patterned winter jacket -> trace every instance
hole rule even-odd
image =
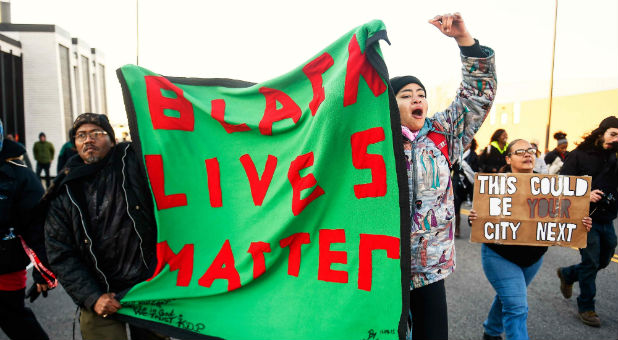
[[[426,119],[425,124],[413,141],[404,138],[404,148],[407,164],[411,211],[411,289],[419,288],[446,278],[455,268],[455,250],[453,237],[454,223],[454,198],[448,160],[427,134],[431,129],[445,135],[448,148],[449,159],[453,162],[461,157],[463,150],[471,141],[489,112],[494,98],[497,84],[493,50],[487,47],[480,46],[487,58],[477,58],[461,55],[463,79],[454,101],[446,110]],[[443,128],[435,128],[436,122]]]

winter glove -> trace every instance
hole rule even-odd
[[[29,298],[30,302],[31,303],[36,300],[41,293],[42,293],[43,297],[46,298],[48,294],[47,290],[42,290],[42,292],[39,292],[37,289],[37,284],[35,283],[33,283],[29,290],[28,290],[26,295],[25,298]]]

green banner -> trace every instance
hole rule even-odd
[[[227,79],[166,78],[138,66],[126,65],[117,71],[122,86],[133,140],[143,159],[153,195],[158,231],[156,274],[151,279],[132,288],[121,300],[123,308],[118,312],[136,322],[174,334],[240,339],[395,339],[405,336],[409,290],[409,204],[398,114],[378,42],[387,38],[383,22],[374,21],[354,29],[292,72],[259,84]]]

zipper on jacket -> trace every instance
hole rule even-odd
[[[141,257],[144,264],[147,270],[150,269],[145,260],[145,256],[144,255],[142,246],[143,240],[137,229],[135,221],[130,212],[129,203],[127,192],[125,186],[126,179],[125,172],[125,159],[127,155],[127,151],[130,145],[128,144],[124,150],[124,154],[122,158],[122,175],[123,177],[122,186],[125,198],[127,213],[132,222],[133,228],[137,235],[140,241],[139,245]]]
[[[100,270],[98,266],[98,262],[94,253],[92,249],[93,242],[87,231],[82,212],[80,208],[75,201],[72,196],[69,189],[68,184],[66,186],[66,190],[70,200],[71,200],[72,204],[78,209],[84,232],[89,241],[89,249],[92,256],[93,257],[96,270],[101,274],[105,282],[107,288],[105,292],[109,292],[110,289],[109,284],[104,273]]]
[[[413,217],[416,212],[416,195],[417,189],[416,191],[417,179],[417,172],[416,165],[417,167],[415,156],[415,146],[417,141],[418,135],[416,139],[415,137],[415,141],[411,142],[411,151],[412,173],[412,195],[410,222],[413,223]]]

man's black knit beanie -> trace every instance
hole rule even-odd
[[[96,125],[100,127],[107,132],[112,144],[116,144],[114,131],[106,115],[93,113],[83,113],[76,118],[73,125],[73,133],[71,139],[75,146],[75,134],[80,126],[88,123]]]

